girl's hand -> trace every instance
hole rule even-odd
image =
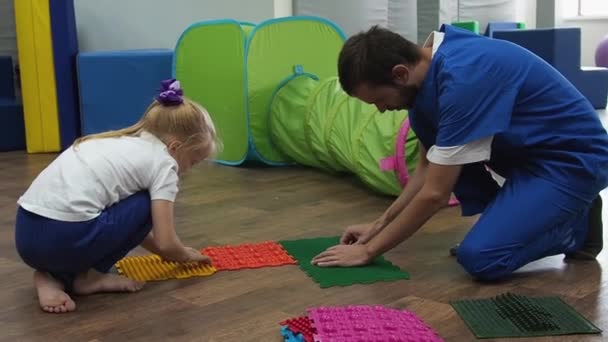
[[[210,266],[212,261],[211,258],[207,256],[202,254],[199,250],[189,247],[185,247],[186,262],[199,262]]]
[[[173,216],[174,218],[174,206],[173,202],[165,200],[152,200],[152,212],[153,230],[150,236],[154,241],[154,247],[157,251],[157,254],[165,260],[179,262],[197,262],[205,264],[211,264],[211,259],[207,256],[203,255],[199,250],[188,247],[184,247],[177,235],[175,230]]]

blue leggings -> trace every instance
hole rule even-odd
[[[102,273],[107,273],[117,261],[121,259],[142,242],[151,230],[151,203],[149,193],[147,191],[137,193],[117,203],[103,211],[98,217],[92,220],[81,222],[64,222],[43,217],[27,211],[20,207],[17,212],[15,234],[16,245],[18,253],[25,263],[37,270],[49,273],[64,285],[66,291],[71,292],[74,279],[76,275],[87,271],[92,268]]]
[[[497,188],[495,196],[491,198],[485,194],[477,199],[488,198],[486,205],[479,219],[465,237],[457,251],[458,261],[468,273],[480,280],[494,280],[505,277],[526,264],[547,256],[577,251],[583,244],[588,230],[589,212],[593,198],[577,198],[560,190],[545,180],[523,172],[516,172],[507,179],[502,188]],[[473,190],[476,185],[470,184]]]

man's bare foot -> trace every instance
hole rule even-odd
[[[79,274],[74,281],[74,292],[80,295],[86,295],[103,292],[135,292],[141,290],[145,283],[132,280],[120,275],[112,274],[104,274],[92,269],[91,269],[86,273]]]
[[[40,306],[44,311],[52,313],[62,313],[74,311],[76,307],[75,303],[68,294],[64,292],[64,288],[62,284],[48,274],[38,271],[34,271],[34,282],[37,290]]]

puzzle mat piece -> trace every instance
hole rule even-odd
[[[213,265],[217,270],[233,270],[247,268],[256,268],[272,266],[290,265],[295,265],[296,261],[291,257],[279,243],[272,241],[266,241],[258,243],[248,243],[236,245],[218,246],[211,246],[203,249],[202,253],[210,257]]]
[[[301,334],[294,333],[294,332],[290,330],[287,326],[281,326],[281,334],[284,338],[284,342],[304,342],[303,338],[302,338]]]
[[[297,317],[285,320],[279,323],[282,326],[286,326],[295,334],[300,334],[305,342],[314,342],[313,336],[316,331],[314,330],[308,317],[306,316],[300,316],[302,317]]]
[[[458,300],[449,302],[477,338],[523,337],[538,336],[553,336],[560,335],[601,333],[600,329],[593,324],[558,297],[528,297],[507,293],[492,298],[484,299]]]
[[[334,342],[361,341],[432,342],[444,341],[437,333],[412,312],[390,308],[379,305],[350,305],[348,306],[308,308],[309,317],[313,326],[317,331],[314,335],[315,341],[330,341]]]
[[[126,257],[118,261],[115,266],[119,273],[131,279],[139,281],[161,280],[172,279],[182,279],[197,276],[210,276],[217,270],[212,266],[195,263],[183,263],[171,262],[163,260],[157,255],[146,255],[144,256],[132,256]]]
[[[319,283],[321,288],[325,288],[333,286],[346,286],[358,283],[360,284],[371,283],[381,281],[393,281],[403,279],[409,279],[409,274],[386,260],[381,256],[377,257],[373,262],[365,266],[351,267],[321,267],[311,264],[312,258],[328,248],[339,243],[339,237],[322,237],[318,238],[293,240],[283,240],[278,242],[287,250],[287,252],[296,259],[300,268],[314,280]]]

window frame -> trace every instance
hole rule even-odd
[[[579,21],[584,20],[582,21],[591,20],[608,20],[608,13],[596,14],[585,14],[583,11],[583,0],[576,0],[576,4],[577,8],[576,13],[567,12],[562,10],[562,19],[566,21]],[[561,0],[570,2],[574,0]],[[606,1],[604,0],[594,0],[597,1]],[[565,5],[562,1],[562,6],[566,6]]]

